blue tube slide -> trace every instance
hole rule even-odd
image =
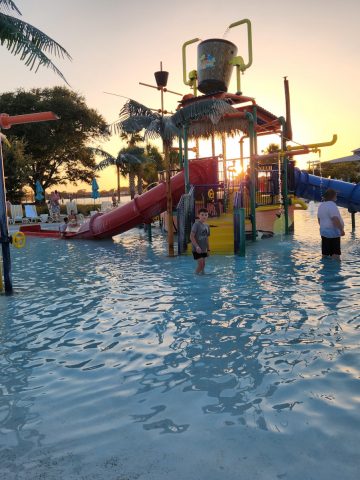
[[[329,188],[334,189],[337,193],[337,204],[338,206],[347,208],[350,212],[360,212],[360,183],[355,184],[342,181],[315,176],[308,173],[297,168],[294,169],[295,179],[295,195],[308,200],[321,201],[323,193]]]

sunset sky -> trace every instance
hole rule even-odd
[[[339,139],[334,146],[322,149],[321,160],[327,160],[347,155],[360,145],[359,124],[360,100],[360,38],[359,34],[360,0],[274,0],[270,2],[262,0],[227,0],[220,2],[212,0],[182,1],[168,0],[138,1],[108,0],[98,2],[87,0],[64,0],[60,1],[38,0],[16,2],[23,15],[23,19],[42,30],[65,47],[73,58],[72,62],[55,60],[74,90],[84,96],[89,107],[95,108],[109,123],[116,120],[124,99],[102,93],[112,92],[134,99],[150,107],[159,108],[161,95],[157,90],[139,86],[139,82],[155,84],[153,75],[162,60],[164,69],[170,71],[168,88],[183,94],[190,93],[190,89],[183,84],[181,48],[184,42],[193,38],[222,38],[229,24],[245,18],[251,19],[253,34],[253,65],[242,77],[243,94],[255,98],[258,104],[277,115],[285,115],[283,76],[287,75],[290,85],[293,134],[296,143],[311,143],[329,141],[335,132]],[[14,57],[4,48],[0,48],[1,71],[1,92],[12,91],[20,87],[25,89],[50,87],[64,84],[51,70],[41,69],[36,73],[30,72],[18,58]],[[247,59],[246,27],[235,27],[225,38],[238,45],[238,54]],[[110,168],[102,173],[99,182],[102,189],[115,187],[114,171]],[[114,154],[124,145],[115,137],[101,146]],[[196,69],[196,44],[188,48],[188,70]],[[180,97],[166,93],[165,108],[174,110]],[[237,141],[228,145],[229,156],[236,155],[238,149]],[[318,158],[313,155],[299,160],[299,167],[305,167],[306,161]],[[234,71],[229,92],[236,92],[236,79]],[[209,155],[209,145],[203,145],[202,155]]]

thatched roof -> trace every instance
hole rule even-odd
[[[235,113],[225,114],[217,123],[213,123],[210,119],[205,117],[190,123],[188,133],[191,139],[199,138],[208,139],[213,135],[218,136],[225,134],[232,137],[241,134],[249,134],[249,124],[245,116],[247,112],[252,113],[255,105],[257,115],[255,128],[259,131],[267,131],[271,133],[279,130],[280,124],[276,116],[255,103],[253,98],[222,92],[217,94],[194,97],[190,95],[185,96],[183,101],[179,103],[183,106],[193,103],[200,102],[210,97],[217,98],[225,100],[234,107]],[[234,106],[242,103],[248,103],[248,105]]]
[[[222,117],[216,124],[212,123],[209,119],[205,118],[191,123],[189,127],[188,132],[190,138],[200,138],[207,139],[211,137],[212,135],[219,136],[224,133],[228,136],[234,136],[243,133],[248,133],[248,121],[242,117],[237,118],[231,117]]]

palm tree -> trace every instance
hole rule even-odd
[[[129,186],[131,198],[133,199],[135,195],[135,176],[137,173],[140,166],[150,159],[144,156],[144,149],[137,147],[128,148],[120,150],[117,156],[115,157],[109,153],[99,148],[92,149],[94,153],[104,158],[97,166],[97,170],[102,170],[111,165],[115,165],[117,170],[117,192],[118,200],[120,203],[120,179],[121,175],[125,177],[127,174],[129,177]]]
[[[146,158],[144,158],[144,149],[137,147],[137,143],[142,142],[144,138],[136,132],[129,133],[123,132],[120,136],[122,140],[124,140],[127,142],[128,148],[120,151],[124,153],[126,152],[134,155],[143,161],[137,163],[131,162],[127,162],[128,167],[129,183],[130,193],[132,199],[135,194],[135,175],[138,179],[138,186],[137,190],[139,195],[143,193],[143,165],[146,161]]]
[[[55,41],[33,26],[21,20],[15,16],[9,15],[9,13],[14,12],[21,17],[21,13],[13,0],[0,0],[0,43],[14,55],[20,55],[20,60],[24,61],[26,66],[37,71],[40,66],[44,66],[50,68],[57,74],[67,83],[65,78],[61,72],[50,59],[48,54],[63,58],[72,59],[66,50]]]
[[[127,101],[120,112],[119,120],[113,124],[113,128],[121,134],[126,133],[131,134],[145,131],[144,140],[160,138],[163,142],[163,146],[166,169],[167,201],[167,207],[168,219],[172,218],[172,202],[170,176],[170,154],[173,138],[181,136],[183,127],[193,121],[207,116],[215,125],[225,113],[235,113],[237,111],[225,101],[211,98],[192,103],[180,109],[174,114],[170,116],[165,116],[131,99]],[[169,256],[174,256],[173,226],[171,220],[168,223],[168,252]]]

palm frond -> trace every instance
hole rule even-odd
[[[161,127],[161,136],[164,142],[170,144],[173,139],[181,134],[181,130],[177,127],[173,121],[173,120],[172,116],[167,116],[162,118]]]
[[[21,12],[20,11],[12,0],[0,0],[0,10],[11,12],[9,11],[16,11],[20,16],[21,14]]]
[[[205,117],[209,118],[212,123],[214,124],[218,123],[222,116],[228,113],[235,113],[236,111],[227,101],[219,99],[207,99],[192,103],[178,110],[172,117],[172,121],[177,127],[181,127],[190,122]]]
[[[48,54],[53,55],[57,57],[71,59],[69,54],[61,45],[33,26],[17,18],[1,13],[0,14],[0,43],[15,56],[20,54],[20,58],[31,71],[34,67],[36,72],[40,66],[44,66],[50,68],[57,74],[67,83],[66,79],[60,71],[47,55]]]
[[[114,123],[111,127],[114,131],[120,135],[124,133],[126,134],[137,133],[147,128],[151,122],[153,118],[146,116],[137,116],[139,117],[133,116],[135,117],[130,117],[124,120],[120,120]]]
[[[122,163],[130,165],[139,165],[143,163],[143,161],[141,157],[128,153],[120,153],[118,159],[120,156]]]
[[[97,164],[95,168],[97,170],[102,170],[108,167],[113,165],[117,165],[116,160],[114,157],[110,156],[111,157],[106,158]]]
[[[88,148],[92,154],[102,157],[104,159],[100,163],[95,166],[96,170],[101,170],[108,167],[109,165],[113,165],[116,164],[116,158],[112,155],[106,151],[98,147],[88,147]]]
[[[138,156],[142,156],[144,154],[145,150],[143,147],[134,146],[132,147],[128,147],[120,152],[123,153],[127,153]]]
[[[136,116],[137,117],[147,117],[145,116],[154,117],[156,116],[160,117],[160,115],[149,108],[132,99],[125,103],[121,110],[119,114],[119,119],[124,120],[128,118]]]

